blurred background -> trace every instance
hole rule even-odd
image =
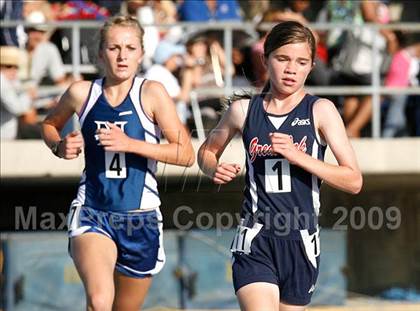
[[[177,1],[107,0],[85,1],[1,0],[0,4],[1,168],[0,310],[85,310],[83,287],[67,251],[65,219],[84,166],[83,159],[68,161],[55,158],[41,140],[39,127],[48,112],[53,109],[64,90],[75,80],[100,78],[102,69],[98,65],[98,30],[108,17],[120,13],[136,16],[145,29],[145,56],[139,75],[163,83],[176,104],[179,117],[191,133],[196,150],[220,118],[226,96],[246,91],[259,92],[268,78],[261,62],[265,35],[276,22],[294,19],[311,27],[317,38],[316,65],[307,82],[307,92],[332,99],[341,113],[364,174],[364,187],[360,194],[351,196],[323,185],[321,196],[321,267],[319,281],[309,310],[420,310],[420,90],[419,86],[420,28],[420,0],[371,0],[361,1],[339,0],[181,0]],[[230,247],[241,206],[244,175],[228,185],[217,187],[201,174],[197,165],[187,169],[159,164],[158,175],[164,220],[164,241],[167,258],[166,266],[155,279],[145,304],[145,310],[208,309],[239,310],[233,290],[230,266]],[[242,143],[238,136],[225,150],[224,160],[245,164]],[[66,125],[62,135],[79,128],[77,117]],[[335,162],[329,152],[326,161]]]

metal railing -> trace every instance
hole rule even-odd
[[[326,31],[335,29],[352,30],[356,28],[369,28],[373,30],[374,34],[374,39],[371,54],[371,58],[373,69],[371,73],[371,86],[348,86],[308,87],[307,89],[314,94],[331,95],[372,95],[372,103],[373,107],[372,120],[372,136],[376,138],[380,137],[381,121],[380,98],[381,94],[420,94],[420,87],[392,88],[381,86],[380,73],[380,68],[375,60],[379,52],[378,39],[380,29],[386,29],[401,30],[413,32],[420,32],[420,23],[399,23],[384,25],[367,23],[362,25],[338,23],[316,23],[308,25],[315,30],[324,30]],[[233,30],[245,31],[256,38],[256,24],[249,22],[214,22],[210,23],[204,22],[197,23],[193,22],[180,22],[175,24],[157,25],[151,24],[143,26],[154,26],[158,28],[182,27],[187,35],[202,31],[215,30],[223,31],[223,40],[226,59],[226,63],[225,68],[232,68]],[[96,29],[101,27],[103,23],[98,21],[88,21],[83,20],[77,21],[49,22],[44,24],[56,28],[72,29],[71,43],[71,47],[80,47],[80,29],[92,28]],[[192,95],[202,94],[207,91],[214,95],[229,96],[234,90],[232,78],[232,72],[225,70],[224,75],[224,87],[207,90],[196,89]],[[92,66],[81,64],[79,49],[72,48],[72,72],[75,77],[79,76],[83,69],[90,72],[94,71]],[[37,24],[20,21],[2,21],[0,27],[13,27],[20,26],[24,27],[33,26]],[[257,27],[269,29],[274,24],[264,24]],[[196,120],[196,124],[201,122]]]

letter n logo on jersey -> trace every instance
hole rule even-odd
[[[94,121],[97,127],[97,131],[98,130],[102,128],[110,129],[108,125],[108,123],[112,123],[113,122],[103,121]],[[128,121],[117,121],[112,124],[114,124],[119,127],[122,131],[123,132],[125,132],[124,129],[126,123],[127,125]],[[99,139],[98,135],[95,134],[95,140],[98,141],[100,140]],[[99,146],[99,141],[98,143]]]

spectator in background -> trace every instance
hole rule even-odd
[[[23,61],[24,65],[24,77],[37,85],[40,85],[44,79],[49,79],[51,84],[65,86],[67,86],[70,81],[66,78],[65,68],[58,49],[54,44],[49,41],[48,34],[49,27],[43,24],[46,22],[46,18],[41,11],[33,11],[27,16],[26,21],[36,24],[27,28],[26,27],[27,36],[26,51],[27,51],[25,60]]]
[[[180,86],[178,80],[174,74],[180,67],[183,62],[183,56],[186,52],[185,46],[180,45],[176,45],[166,41],[161,41],[158,46],[156,50],[153,58],[155,63],[145,74],[145,78],[161,82],[165,87],[169,94],[172,98],[176,98],[180,93]]]
[[[171,1],[164,1],[130,0],[126,0],[121,9],[122,13],[137,17],[139,21],[144,27],[145,32],[144,36],[145,52],[142,64],[142,69],[145,71],[151,67],[153,63],[153,57],[157,46],[160,40],[164,40],[176,43],[180,41],[183,35],[182,27],[178,26],[174,26],[169,28],[160,28],[152,25],[156,25],[173,24],[177,22],[177,13],[175,4]]]
[[[220,88],[224,86],[224,82],[223,78],[225,69],[225,52],[217,40],[207,38],[201,35],[197,35],[190,38],[186,43],[188,64],[184,67],[182,77],[182,86],[189,95],[189,90],[199,88]],[[204,128],[212,128],[217,122],[219,118],[218,112],[222,109],[220,98],[218,95],[203,94],[198,93],[198,100],[203,118]],[[233,73],[234,68],[231,68]]]
[[[23,5],[23,11],[22,15],[25,20],[29,17],[32,12],[41,12],[44,16],[46,21],[54,20],[55,19],[53,11],[52,11],[50,2],[46,0],[39,0],[35,1],[31,0],[24,0]]]
[[[359,12],[359,5],[356,1],[342,0],[344,1],[336,0],[327,0],[323,8],[319,13],[317,18],[317,22],[322,23],[347,23],[345,24],[361,23],[363,22],[362,18]],[[330,59],[336,55],[343,43],[345,30],[341,28],[337,27],[329,30],[327,34],[326,43],[328,47],[328,52]]]
[[[0,20],[5,21],[16,21],[22,19],[23,1],[21,0],[17,0],[13,1],[0,1]],[[18,38],[17,33],[17,27],[9,27],[5,28],[1,27],[0,30],[0,46],[19,46]]]
[[[155,17],[156,24],[161,25],[170,24],[174,24],[178,22],[177,8],[173,1],[158,0],[153,1],[153,6]],[[160,28],[159,31],[160,38],[175,43],[181,41],[184,35],[182,27],[178,26],[173,26],[169,28]]]
[[[184,65],[187,59],[185,55],[187,49],[182,45],[176,45],[168,41],[161,41],[155,50],[154,59],[155,64],[150,67],[145,74],[145,78],[157,81],[163,84],[169,95],[174,101],[176,105],[178,115],[182,123],[185,125],[190,115],[187,105],[189,98],[189,93],[190,89],[186,89],[182,87],[176,75]]]
[[[224,87],[223,75],[225,64],[225,56],[224,51],[217,40],[210,40],[204,36],[198,35],[199,36],[194,36],[188,40],[186,44],[188,55],[194,59],[197,66],[187,68],[191,70],[193,76],[192,81],[193,87]]]
[[[91,1],[84,1],[80,0],[76,1],[65,1],[49,0],[54,2],[52,5],[52,9],[55,20],[60,21],[96,20],[102,21],[108,18],[110,14],[106,7],[102,7]],[[80,46],[74,47],[76,53],[80,53],[80,63],[88,65],[96,63],[96,52],[97,44],[96,29],[92,28],[87,28],[81,27],[80,32]],[[72,64],[73,49],[72,44],[72,28],[62,28],[55,32],[51,40],[57,45],[64,61],[67,64]],[[78,79],[80,77],[74,77]]]
[[[417,77],[419,73],[420,49],[420,43],[418,42],[406,47],[397,52],[393,57],[390,68],[385,80],[385,86],[394,87],[406,87],[419,84]],[[386,115],[384,124],[383,137],[393,137],[397,135],[406,128],[405,108],[407,103],[408,95],[404,94],[397,94],[389,96],[390,102],[390,106]]]
[[[285,21],[289,20],[296,21],[302,24],[308,24],[308,19],[304,16],[304,12],[310,8],[310,0],[290,0],[292,1],[275,2],[278,3],[274,7],[274,9],[281,12],[281,17],[278,19]],[[272,10],[273,6],[269,9]]]
[[[410,133],[416,136],[420,136],[420,95],[419,94],[408,96],[408,100],[406,112],[408,126]],[[419,8],[420,4],[418,1],[406,0],[401,1],[402,10],[399,22],[404,23],[419,22]],[[406,40],[411,42],[411,44],[420,42],[420,35],[419,31],[414,33],[405,33]],[[417,75],[417,81],[420,81],[420,70]]]
[[[178,6],[178,14],[179,20],[189,22],[231,21],[236,22],[242,21],[242,12],[237,0],[185,0]],[[244,61],[247,55],[246,45],[248,44],[246,41],[249,35],[245,30],[235,29],[232,34],[233,39],[232,44],[232,54],[227,56],[232,58],[233,68],[230,68],[233,80],[232,83],[237,86],[244,87],[249,86],[248,77],[244,76],[250,74],[245,71],[249,71],[248,66]],[[191,27],[194,36],[205,36],[209,41],[213,41],[217,40],[220,47],[223,47],[223,30],[214,30],[195,32],[194,27]],[[218,86],[222,85],[222,79],[216,80]],[[235,72],[235,66],[239,70]],[[214,76],[218,77],[218,71]],[[223,59],[227,58],[223,55]]]
[[[241,6],[245,15],[245,18],[255,23],[258,23],[262,21],[265,12],[267,12],[270,7],[270,0],[261,0],[259,1],[253,1],[241,2]]]
[[[0,46],[0,85],[1,89],[0,96],[1,105],[0,124],[0,131],[1,139],[13,139],[17,138],[18,132],[19,117],[31,115],[33,113],[32,102],[36,95],[36,89],[31,89],[27,92],[24,91],[18,78],[19,57],[21,52],[17,47],[11,46]],[[32,122],[29,126],[35,126]]]
[[[182,21],[200,22],[213,20],[220,21],[225,21],[229,20],[240,21],[242,20],[240,9],[237,0],[184,0],[181,4],[178,9],[179,19]]]
[[[332,77],[332,82],[336,85],[355,85],[360,86],[371,85],[371,81],[372,63],[371,59],[372,45],[375,33],[369,28],[356,28],[353,30],[347,31],[342,39],[337,39],[343,43],[340,47],[338,52],[332,62],[337,74]],[[372,97],[369,95],[355,96],[345,96],[343,106],[343,117],[349,137],[361,137],[362,131],[371,120],[372,110]],[[364,0],[360,2],[342,2],[330,0],[331,3],[340,4],[346,3],[353,9],[346,11],[354,15],[348,17],[347,21],[357,24],[364,23],[385,23],[389,22],[389,16],[387,7],[385,1],[374,0],[370,1]],[[387,30],[381,30],[380,35],[375,38],[380,52],[376,57],[379,66],[385,65],[385,57],[391,53],[395,52],[396,44],[396,38],[394,33]]]
[[[147,0],[126,0],[122,9],[122,14],[127,14],[131,16],[136,17],[144,29],[144,35],[143,39],[144,45],[144,51],[142,65],[142,70],[145,71],[152,66],[153,62],[153,56],[155,52],[157,46],[160,40],[159,31],[157,27],[151,25],[155,24],[155,17],[153,9],[153,5]]]
[[[20,118],[20,127],[19,132],[20,138],[40,138],[39,128],[34,128],[34,124],[38,124],[39,118],[38,113],[42,114],[42,110],[47,110],[55,106],[57,100],[56,96],[60,96],[65,87],[69,85],[73,79],[67,77],[64,65],[59,51],[56,45],[49,41],[50,34],[54,31],[51,27],[44,24],[51,19],[53,15],[48,1],[39,1],[37,2],[25,2],[24,7],[24,11],[25,21],[33,24],[25,28],[27,37],[25,49],[21,59],[20,77],[25,85],[36,88],[41,85],[53,85],[58,87],[56,91],[52,94],[43,98],[38,98],[35,105],[37,109],[34,109]]]
[[[107,0],[96,0],[97,5],[102,8],[105,8],[108,12],[110,16],[112,16],[117,14],[120,12],[122,3],[123,3],[123,0],[111,0],[113,1]]]
[[[286,2],[281,5],[276,5],[268,10],[263,16],[261,23],[269,23],[287,21],[296,21],[304,25],[308,25],[310,21],[305,17],[304,13],[311,10],[311,2],[308,0],[292,0]],[[317,32],[313,31],[316,41],[317,48],[315,58],[315,65],[310,74],[307,81],[307,85],[328,85],[330,81],[331,71],[327,66],[328,57],[323,38]],[[263,57],[263,45],[267,31],[260,28],[260,40],[253,45],[252,50],[252,59],[254,71],[256,74],[254,85],[261,88],[266,82],[268,77],[265,66],[262,61]]]
[[[252,83],[256,88],[262,88],[268,80],[268,73],[265,67],[263,58],[264,52],[264,43],[269,30],[260,26],[259,24],[257,27],[258,34],[259,32],[260,39],[252,45],[251,50],[251,59],[254,75]],[[261,20],[261,24],[268,23],[272,23],[281,19],[282,11],[277,9],[278,10],[269,10],[264,13]]]
[[[97,5],[94,1],[86,0],[74,0],[76,1],[55,2],[53,8],[57,20],[103,20],[107,19],[110,15],[109,11],[104,7]]]
[[[361,7],[363,19],[365,23],[388,24],[390,21],[390,13],[388,5],[390,1],[388,0],[364,0]],[[387,50],[390,54],[394,54],[399,48],[399,43],[396,35],[394,31],[389,29],[380,29],[380,34],[385,38],[387,46]]]

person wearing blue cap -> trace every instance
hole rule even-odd
[[[176,103],[177,113],[182,123],[185,124],[191,114],[186,103],[189,97],[189,90],[184,86],[188,85],[183,83],[184,87],[183,87],[177,77],[176,74],[183,66],[190,62],[187,58],[186,53],[186,48],[182,45],[178,45],[168,41],[161,41],[156,48],[153,58],[155,64],[151,66],[145,74],[145,78],[157,81],[163,84],[169,94]]]

